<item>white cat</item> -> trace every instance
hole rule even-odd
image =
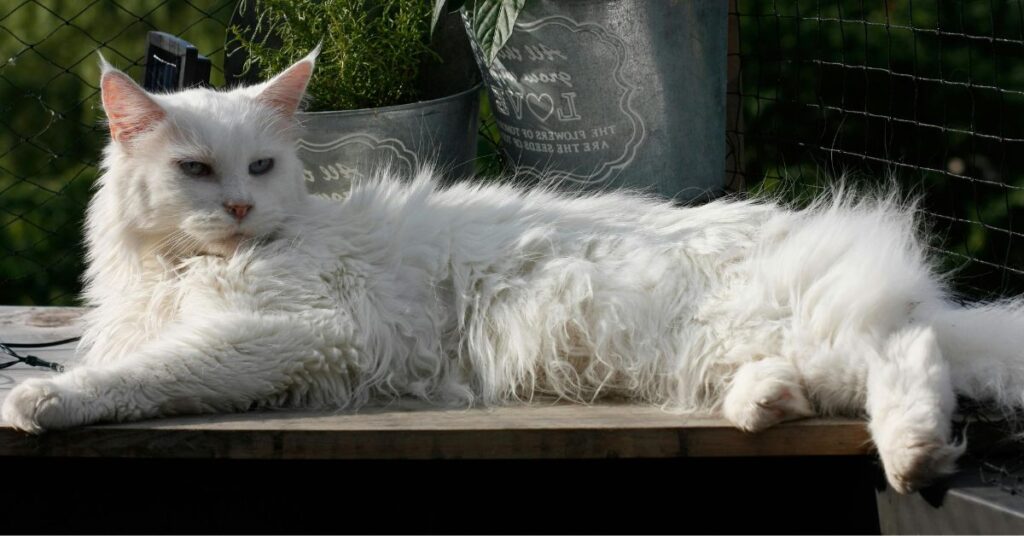
[[[408,183],[386,177],[356,186],[340,204],[307,195],[296,150],[295,114],[313,69],[315,52],[265,84],[224,92],[196,88],[168,95],[148,95],[126,75],[105,65],[100,86],[113,140],[106,149],[103,175],[88,212],[88,327],[83,340],[84,364],[58,377],[25,381],[11,392],[2,409],[3,419],[27,432],[186,413],[241,411],[256,407],[353,408],[377,398],[411,396],[440,403],[493,405],[524,401],[542,393],[585,403],[608,393],[688,411],[719,411],[740,429],[756,431],[788,419],[825,414],[866,415],[891,485],[905,493],[952,469],[964,446],[950,442],[954,392],[1016,408],[1024,403],[1024,313],[1017,303],[964,307],[951,303],[944,283],[930,270],[911,210],[888,199],[855,202],[837,198],[800,213],[754,201],[719,201],[691,209],[626,193],[579,195],[470,183],[441,188],[425,172]]]

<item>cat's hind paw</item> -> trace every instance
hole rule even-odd
[[[903,494],[911,493],[918,490],[939,478],[953,473],[956,469],[956,461],[963,453],[966,447],[966,443],[948,443],[936,437],[926,438],[912,435],[908,435],[891,444],[878,445],[879,454],[883,464],[889,485],[897,492]]]
[[[36,434],[47,430],[62,429],[82,424],[87,421],[84,406],[77,402],[77,396],[52,380],[32,378],[15,387],[6,398],[0,411],[0,416],[7,423],[17,429]]]

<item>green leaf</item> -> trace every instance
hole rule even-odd
[[[445,14],[459,10],[465,2],[465,0],[434,0],[430,29],[431,37],[441,19]]]
[[[442,15],[446,13],[447,9],[448,0],[434,0],[432,15],[430,26],[430,32],[432,37],[434,31],[438,24]]]
[[[515,22],[524,6],[526,0],[476,0],[472,3],[470,20],[473,34],[484,56],[486,64],[490,65],[513,32]]]

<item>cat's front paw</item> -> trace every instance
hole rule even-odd
[[[784,374],[786,370],[773,363],[767,362],[757,362],[744,366],[736,376],[723,401],[722,411],[724,417],[740,429],[749,432],[758,432],[781,422],[812,416],[814,412],[811,404],[798,383]]]
[[[86,413],[86,408],[77,394],[59,385],[54,380],[34,378],[27,380],[13,389],[7,397],[0,412],[3,420],[17,429],[36,434],[48,430],[63,429],[87,423],[89,419]]]
[[[802,418],[813,415],[813,411],[809,402],[798,387],[777,383],[767,383],[754,392],[728,397],[723,409],[724,416],[738,428],[747,432],[758,432],[784,421]]]

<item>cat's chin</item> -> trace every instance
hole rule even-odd
[[[229,257],[233,256],[244,242],[253,237],[244,233],[238,232],[221,239],[206,242],[203,246],[204,253],[225,257]]]

